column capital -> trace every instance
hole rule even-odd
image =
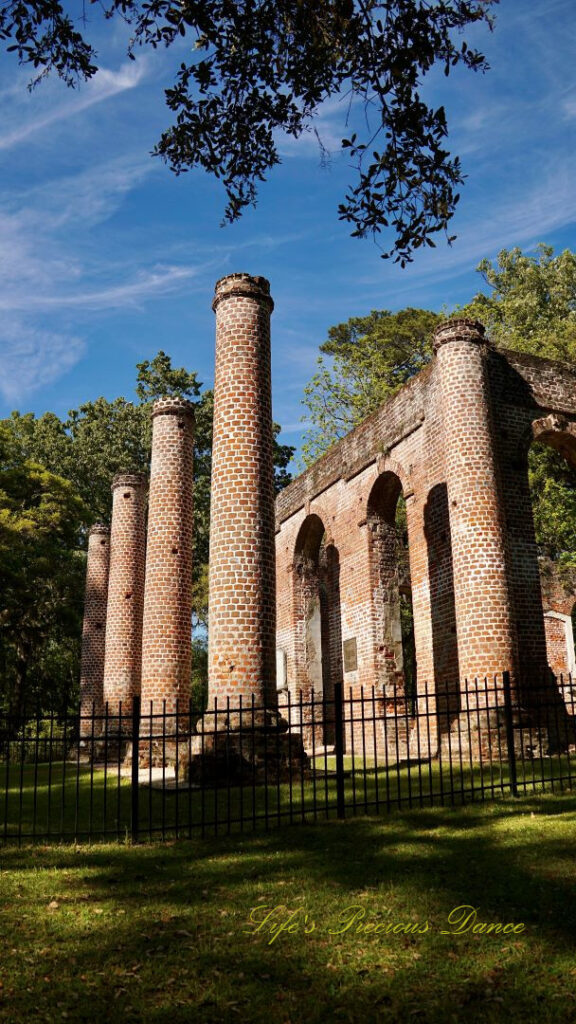
[[[195,417],[195,408],[192,402],[184,398],[177,396],[165,396],[155,400],[152,411],[152,418],[161,415],[182,415],[190,416],[194,421]]]
[[[110,531],[110,527],[106,524],[102,522],[96,522],[90,527],[89,532],[89,536],[101,534],[102,535],[109,535]]]
[[[434,332],[433,337],[433,346],[435,354],[440,347],[450,342],[459,341],[464,341],[476,344],[482,344],[486,342],[485,331],[485,327],[480,321],[467,318],[452,318],[438,326]]]
[[[274,308],[274,303],[270,293],[270,282],[262,276],[252,276],[246,273],[235,273],[217,280],[215,287],[215,294],[212,306],[214,312],[223,300],[235,297],[246,297],[251,298],[268,307],[271,313]]]
[[[142,473],[117,473],[113,479],[111,487],[112,491],[122,487],[140,488],[145,486],[147,481],[146,475]]]

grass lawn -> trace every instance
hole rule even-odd
[[[337,818],[337,788],[333,758],[317,758],[313,773],[276,784],[174,789],[172,782],[159,778],[154,786],[147,785],[148,775],[143,771],[138,791],[139,838],[212,836],[235,832],[247,833],[274,825],[317,821]],[[132,809],[130,771],[121,775],[118,769],[103,770],[72,762],[47,764],[18,764],[0,767],[0,843],[34,840],[43,842],[127,839],[131,834]],[[511,787],[509,763],[453,763],[437,761],[403,762],[385,768],[347,757],[343,785],[346,816],[405,808],[475,802],[509,795]],[[574,756],[563,755],[526,761],[518,774],[518,793],[524,796],[548,790],[558,793],[574,784]]]
[[[576,796],[537,795],[463,807],[402,810],[384,816],[275,829],[267,833],[158,844],[3,848],[0,852],[0,1020],[8,1022],[115,1021],[178,1022],[265,1021],[317,1024],[333,1021],[497,1022],[576,1021]],[[458,935],[448,916],[461,904],[477,908],[476,921],[515,925],[507,934],[464,931]]]

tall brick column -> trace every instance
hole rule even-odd
[[[162,702],[166,701],[166,712],[173,713],[176,708],[176,700],[184,710],[190,697],[192,588],[194,407],[191,403],[180,398],[162,398],[153,407],[153,429],[148,521],[142,655],[142,707],[144,715],[148,713],[150,701],[154,702],[154,711],[162,711]]]
[[[499,675],[505,670],[515,670],[515,643],[506,570],[505,538],[499,496],[489,395],[485,366],[484,325],[472,320],[456,319],[443,324],[435,332],[434,345],[440,378],[444,436],[444,453],[452,547],[455,615],[460,679]]]
[[[275,676],[275,545],[273,439],[271,404],[270,342],[270,316],[273,304],[267,279],[235,273],[217,282],[213,305],[216,315],[216,350],[211,501],[210,568],[209,581],[209,696],[222,704],[227,696],[235,700],[241,695],[246,703],[254,695],[256,704],[277,707]]]
[[[119,702],[122,701],[122,713],[130,714],[132,704],[132,697],[140,693],[145,550],[145,520],[146,496],[145,477],[140,474],[119,474],[112,480],[113,504],[110,546],[110,560],[104,678],[104,700],[108,702],[109,713],[112,717],[117,713]]]
[[[94,710],[94,716],[100,716],[103,708],[103,690],[109,567],[110,541],[110,531],[107,525],[96,522],[89,531],[82,641],[80,686],[81,717],[80,736],[87,736],[98,733],[100,724],[96,717],[92,723],[91,717]]]

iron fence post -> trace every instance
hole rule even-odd
[[[140,728],[141,700],[140,696],[134,696],[132,708],[132,752],[131,775],[131,838],[133,843],[137,843],[139,839],[139,762]]]
[[[343,717],[343,705],[342,682],[335,682],[334,687],[335,738],[336,779],[337,795],[337,816],[340,820],[345,818],[344,764],[344,754],[343,731],[344,724]]]
[[[516,756],[514,745],[514,739],[512,709],[511,684],[509,671],[503,671],[503,678],[504,704],[506,729],[506,739],[510,776],[511,791],[513,796],[518,797],[517,773]]]

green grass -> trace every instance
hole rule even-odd
[[[68,841],[126,839],[131,833],[132,812],[130,778],[112,769],[105,771],[74,763],[22,764],[0,769],[0,839],[9,842],[64,839]],[[190,837],[252,831],[274,825],[305,823],[337,818],[337,791],[333,757],[316,759],[316,770],[304,778],[295,777],[290,784],[192,789],[156,788],[140,784],[138,795],[139,836],[142,840],[162,835]],[[344,792],[346,815],[385,812],[393,808],[468,803],[510,794],[509,764],[462,765],[425,761],[376,769],[371,761],[345,758]],[[571,788],[574,766],[567,756],[528,761],[518,785],[519,794]]]
[[[426,1024],[461,1022],[563,1022],[576,1020],[576,934],[576,797],[543,795],[462,807],[396,811],[387,816],[275,829],[268,833],[161,844],[4,848],[0,855],[0,1018],[3,1022],[122,1021],[169,1022],[275,1021],[279,1024],[324,1024],[328,1021],[381,1022],[414,1021]],[[508,934],[444,934],[450,912],[462,903],[477,908],[479,921],[524,924],[524,929]],[[293,913],[293,932],[272,933],[249,922],[264,915],[277,908],[269,923],[286,922]],[[425,934],[385,933],[385,925],[423,926]],[[357,912],[366,915],[344,932],[341,924]],[[367,924],[380,926],[380,932],[357,928]]]

